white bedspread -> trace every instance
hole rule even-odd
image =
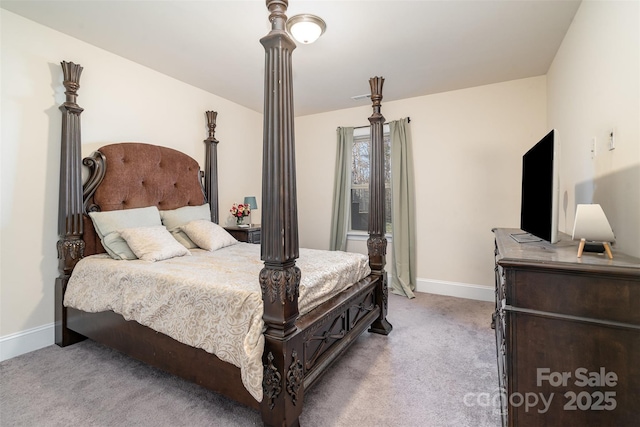
[[[114,260],[105,254],[84,258],[75,267],[65,294],[64,304],[90,313],[111,310],[190,346],[201,348],[240,368],[244,386],[258,401],[262,401],[262,355],[264,347],[263,306],[258,278],[263,263],[260,259],[260,246],[246,243],[240,243],[212,252],[196,249],[191,251],[191,255],[153,263],[139,260],[131,261]],[[300,257],[296,263],[302,273],[300,288],[299,309],[302,314],[308,312],[337,293],[369,274],[368,257],[353,253],[300,249]]]

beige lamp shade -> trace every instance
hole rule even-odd
[[[577,204],[575,219],[572,237],[575,240],[585,239],[586,241],[607,242],[613,242],[615,237],[610,225],[602,208],[599,204]]]

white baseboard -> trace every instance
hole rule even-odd
[[[54,323],[30,329],[9,335],[0,338],[0,362],[32,351],[34,351],[54,344],[55,334]]]
[[[417,278],[416,291],[441,295],[491,302],[495,301],[495,293],[494,288],[480,285],[443,281]]]

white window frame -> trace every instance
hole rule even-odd
[[[368,231],[362,230],[356,230],[352,229],[351,218],[351,190],[354,188],[369,188],[369,184],[365,184],[361,186],[353,187],[351,182],[352,180],[350,176],[349,194],[349,198],[348,202],[350,207],[349,210],[350,214],[348,219],[349,221],[349,226],[347,232],[347,239],[355,241],[366,241],[369,236]],[[369,141],[369,145],[371,145],[370,131],[370,127],[363,127],[361,128],[355,128],[353,137],[354,143],[358,140],[368,137]],[[383,129],[383,137],[390,137],[390,128],[388,124],[384,124]],[[386,233],[385,235],[388,241],[392,241],[392,233]],[[391,183],[387,183],[386,189],[391,192]]]

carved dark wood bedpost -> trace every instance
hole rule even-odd
[[[59,239],[57,246],[60,276],[56,279],[55,334],[55,343],[61,346],[69,345],[83,338],[80,335],[68,330],[65,323],[64,309],[62,302],[69,277],[76,263],[84,256],[83,225],[83,208],[81,170],[81,136],[80,115],[83,110],[76,102],[80,78],[83,68],[78,64],[63,61],[61,64],[63,72],[63,83],[65,87],[66,100],[60,107],[62,114],[61,158],[58,229]]]
[[[369,219],[369,237],[367,243],[369,258],[369,263],[373,274],[381,276],[380,284],[376,294],[376,303],[381,309],[380,317],[372,324],[370,331],[387,335],[393,327],[386,319],[388,298],[387,275],[385,270],[386,258],[387,240],[385,236],[386,230],[385,205],[384,160],[384,147],[383,128],[385,119],[381,112],[382,89],[384,82],[384,77],[373,77],[369,79],[373,112],[369,119],[371,126],[371,142],[370,181],[369,186],[370,196]]]
[[[300,271],[295,262],[299,254],[295,175],[294,124],[291,55],[296,46],[285,30],[287,0],[267,0],[266,4],[270,14],[271,32],[260,40],[265,50],[265,79],[262,198],[262,232],[261,255],[264,265],[259,277],[264,305],[265,335],[263,397],[261,408],[264,425],[296,426],[302,409],[304,393],[302,359],[302,342],[294,323],[299,314],[298,299]]]
[[[206,111],[207,124],[208,128],[208,138],[204,140],[205,146],[205,191],[208,202],[210,206],[211,216],[211,220],[216,223],[219,223],[218,183],[217,160],[217,146],[219,141],[215,139],[215,133],[217,112],[213,111]]]

